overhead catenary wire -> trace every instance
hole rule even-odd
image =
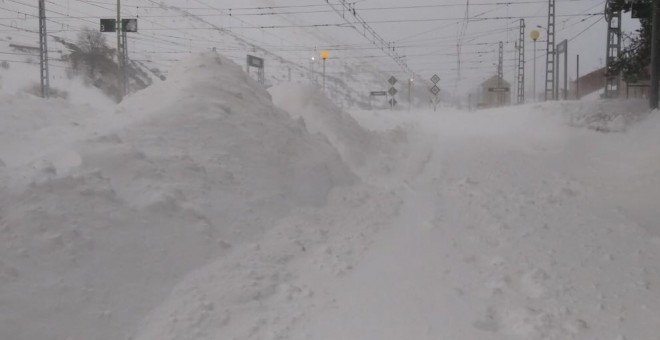
[[[280,53],[280,58],[295,61],[304,72],[307,68],[301,64],[301,60],[307,59],[318,46],[326,47],[322,44],[292,42],[274,43],[271,34],[276,34],[277,30],[294,29],[307,29],[313,32],[336,32],[352,26],[324,19],[315,24],[294,21],[287,23],[274,22],[261,25],[261,22],[241,22],[242,18],[303,15],[307,12],[316,11],[321,13],[330,11],[324,9],[325,3],[312,6],[296,5],[284,6],[229,8],[191,0],[191,4],[195,3],[199,6],[177,7],[188,10],[191,17],[215,22],[214,17],[225,18],[226,24],[214,26],[202,24],[192,26],[186,23],[195,21],[168,22],[159,18],[170,18],[182,16],[174,6],[162,6],[161,2],[150,1],[154,6],[125,6],[125,10],[150,25],[142,27],[140,33],[135,35],[133,40],[137,47],[131,50],[137,53],[149,53],[154,55],[183,54],[215,47],[220,51],[236,54],[241,51],[262,46],[270,52]],[[417,19],[406,17],[388,20],[365,18],[366,23],[377,25],[430,23],[438,22],[449,27],[464,19],[466,23],[497,22],[521,17],[516,15],[498,15],[496,7],[508,5],[529,8],[545,4],[545,0],[516,2],[512,1],[482,2],[469,1],[470,7],[477,6],[489,13],[479,17],[475,14],[462,17],[447,15],[431,15]],[[426,37],[422,34],[407,38],[389,39],[409,65],[416,66],[414,74],[425,70],[424,65],[433,65],[433,55],[443,57],[436,65],[444,65],[451,53],[438,53],[452,45],[451,37],[436,34]],[[84,4],[89,7],[76,6],[71,13],[66,7],[57,5],[57,0],[47,0],[55,6],[49,10],[49,22],[56,23],[51,35],[80,32],[88,25],[98,26],[98,16],[83,11],[96,9],[100,13],[112,13],[109,2],[74,0],[79,4]],[[479,50],[478,46],[488,46],[487,39],[496,39],[497,35],[509,31],[505,29],[490,30],[477,34],[479,26],[474,29],[466,29],[459,40],[454,34],[454,45],[460,40],[460,53],[466,56],[460,63],[484,66],[489,54]],[[327,49],[336,52],[332,58],[373,60],[375,64],[386,66],[387,57],[373,52],[379,49],[364,43],[328,45]],[[417,9],[465,6],[465,0],[461,3],[440,3],[424,5],[397,6],[361,5],[355,10],[374,12],[401,10],[413,12]],[[567,25],[575,23],[590,25],[583,30],[588,30],[602,20],[601,13],[592,13],[589,8],[580,12],[556,14],[567,19],[563,22]],[[27,23],[20,28],[9,25],[2,26],[10,31],[15,30],[28,34],[36,34]],[[245,45],[231,43],[223,36],[228,33],[243,36]],[[261,33],[253,34],[247,30],[258,30],[267,35],[267,39],[254,39]],[[24,0],[6,0],[13,3],[36,8]],[[586,3],[586,0],[556,2]],[[218,35],[209,36],[205,31],[215,31]],[[541,19],[544,15],[533,15],[528,17]],[[23,16],[29,24],[33,16]],[[145,13],[139,9],[158,10]],[[221,11],[232,10],[231,16]],[[8,12],[20,16],[20,11]],[[483,59],[469,61],[474,56]],[[159,58],[171,62],[174,58]]]

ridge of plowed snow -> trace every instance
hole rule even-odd
[[[0,307],[0,338],[16,340],[51,339],[125,339],[139,321],[185,274],[210,260],[228,253],[233,246],[254,239],[295,207],[322,206],[333,188],[355,183],[356,179],[333,148],[323,139],[309,135],[302,125],[274,106],[267,92],[245,74],[238,65],[216,54],[209,53],[191,57],[176,69],[167,80],[129,98],[121,105],[116,118],[126,122],[121,129],[105,129],[92,138],[67,147],[66,161],[53,165],[62,156],[40,157],[38,162],[24,167],[0,168]],[[67,106],[48,101],[51,111],[68,110]],[[55,145],[65,138],[53,133],[46,142]],[[25,119],[33,119],[27,111]],[[65,113],[53,117],[68,117]]]

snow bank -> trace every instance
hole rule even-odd
[[[9,153],[4,153],[8,166],[0,169],[0,338],[20,340],[43,339],[126,339],[142,317],[158,303],[185,274],[213,259],[230,253],[235,246],[255,238],[296,207],[322,206],[333,188],[354,183],[356,179],[333,148],[322,139],[310,136],[302,124],[291,119],[288,114],[274,107],[267,92],[246,76],[239,66],[216,54],[204,54],[191,57],[172,72],[168,80],[127,99],[113,118],[123,123],[118,128],[100,123],[47,133],[43,143],[64,146],[60,155],[52,156],[47,152],[24,165]],[[66,106],[52,105],[49,111],[61,111],[47,117],[46,103],[18,97],[17,112],[3,114],[3,121],[11,121],[17,135],[6,137],[18,141],[30,139],[26,132],[48,130],[44,125],[67,126],[76,122]],[[84,130],[71,138],[67,134],[77,129]],[[71,143],[76,136],[87,139]]]
[[[605,132],[620,132],[624,131],[631,125],[638,122],[647,117],[649,112],[648,105],[648,100],[635,99],[631,100],[613,100],[591,99],[589,100],[552,102],[544,103],[537,107],[543,112],[549,112],[560,113],[569,125],[577,127],[584,127],[595,130]]]
[[[192,273],[181,282],[164,302],[144,319],[135,336],[135,340],[216,339],[291,339],[290,335],[321,310],[333,304],[334,297],[324,289],[324,282],[332,282],[349,274],[372,245],[376,235],[394,219],[401,207],[401,200],[395,192],[375,190],[371,187],[357,186],[333,191],[327,206],[322,209],[303,209],[282,220],[261,239]]]
[[[334,192],[324,209],[299,211],[279,222],[265,237],[187,276],[173,291],[169,298],[145,319],[136,335],[137,340],[211,339],[457,339],[545,340],[554,339],[655,339],[660,329],[657,322],[660,273],[660,233],[655,203],[660,200],[660,155],[655,148],[660,140],[660,117],[652,116],[620,133],[604,133],[565,124],[566,110],[546,111],[551,103],[468,113],[455,111],[413,113],[403,117],[399,112],[360,112],[360,120],[379,127],[405,125],[421,138],[411,141],[415,148],[431,148],[429,156],[414,165],[420,170],[406,182],[394,175],[384,187],[397,189],[383,192],[373,188],[353,188]],[[325,134],[340,133],[341,123],[325,124],[312,107],[304,111],[308,128]]]
[[[295,84],[285,84],[270,88],[269,91],[273,98],[274,103],[288,112],[296,119],[302,118],[307,128],[311,133],[324,135],[338,150],[346,160],[354,164],[362,165],[371,154],[377,151],[377,136],[364,129],[349,115],[338,107],[325,96],[322,90],[314,86]]]
[[[337,106],[317,87],[298,84],[283,84],[269,89],[275,104],[291,114],[293,118],[302,120],[309,133],[323,135],[339,152],[345,161],[364,181],[381,185],[391,183],[393,178],[397,178],[401,181],[406,181],[417,175],[418,165],[424,161],[430,152],[428,145],[419,142],[418,138],[426,138],[417,135],[410,125],[402,125],[379,131],[372,131],[364,127],[352,116]],[[377,115],[377,112],[369,111],[369,115]]]
[[[395,113],[380,113],[376,119],[399,122],[404,119],[417,122],[425,129],[439,131],[435,151],[422,174],[413,182],[396,228],[385,232],[352,276],[333,285],[337,302],[308,321],[287,338],[294,339],[440,339],[656,339],[660,331],[659,316],[660,278],[660,222],[657,205],[660,200],[660,116],[655,112],[648,118],[648,110],[634,101],[593,101],[538,104],[469,113],[461,112],[417,113],[405,119]],[[605,133],[588,125],[571,124],[570,117],[598,117],[604,111],[626,118],[617,133]],[[361,121],[380,125],[372,115],[361,113]]]
[[[9,166],[23,166],[32,162],[45,159],[57,163],[58,154],[66,153],[72,142],[101,133],[109,127],[121,123],[110,114],[110,107],[101,105],[97,107],[73,104],[67,100],[59,99],[46,100],[26,94],[12,96],[0,94],[0,158]]]

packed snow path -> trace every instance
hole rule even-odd
[[[419,155],[382,167],[393,169],[389,178],[363,176],[363,180],[385,191],[375,196],[373,187],[364,192],[341,191],[320,211],[283,221],[270,235],[229,261],[221,261],[192,275],[173,292],[171,300],[149,318],[139,339],[422,339],[660,339],[660,233],[657,208],[660,184],[660,154],[649,145],[656,144],[660,118],[654,117],[625,133],[606,134],[573,124],[598,110],[600,102],[566,116],[568,109],[560,105],[471,113],[447,111],[440,113],[361,112],[356,115],[364,126],[383,131],[405,127],[411,149]],[[336,133],[328,123],[315,126],[329,136]]]
[[[656,129],[636,128],[629,136],[601,134],[565,127],[552,119],[501,110],[497,112],[463,117],[449,115],[422,123],[435,149],[424,170],[411,184],[404,197],[405,204],[392,229],[382,234],[353,274],[341,279],[331,288],[338,296],[336,304],[313,316],[311,323],[302,327],[306,339],[660,339],[660,227],[658,223],[659,153],[640,145],[642,151],[632,146],[644,138],[658,138],[646,134]],[[429,117],[423,114],[411,119]]]

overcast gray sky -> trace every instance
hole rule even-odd
[[[236,58],[244,58],[245,48],[223,43],[221,31],[213,30],[212,25],[226,29],[256,45],[263,46],[284,57],[304,65],[322,49],[329,49],[334,60],[357,60],[367,62],[400,77],[409,77],[386,54],[376,48],[357,30],[347,25],[341,15],[333,11],[325,0],[122,0],[123,16],[140,17],[140,32],[133,36],[129,50],[134,53],[150,51],[162,61],[174,61],[184,57],[186,53],[213,48]],[[384,40],[392,43],[418,76],[428,79],[435,73],[441,75],[443,88],[465,90],[475,87],[483,80],[496,74],[499,42],[504,44],[504,77],[512,83],[515,76],[515,45],[519,35],[519,19],[524,17],[527,27],[525,32],[527,83],[531,88],[534,45],[528,35],[538,25],[547,26],[548,0],[351,0],[357,12]],[[606,24],[603,18],[605,0],[557,0],[556,40],[569,39],[569,75],[575,77],[575,55],[580,54],[583,74],[604,66],[606,38]],[[51,0],[47,2],[50,32],[71,38],[83,27],[97,27],[98,17],[113,17],[116,10],[116,0]],[[5,0],[0,7],[4,10],[3,23],[34,31],[37,22],[35,17],[24,14],[35,12],[36,4],[27,0]],[[542,88],[545,66],[545,30],[539,29],[541,37],[537,45],[537,85]],[[623,31],[630,33],[638,27],[637,22],[625,15]],[[182,9],[198,18],[182,20],[182,11],[158,8],[162,4]],[[33,34],[18,30],[15,35],[35,39]],[[340,0],[330,0],[338,9]],[[459,58],[461,62],[460,79],[458,71]],[[341,13],[351,21],[351,14]]]
[[[526,27],[525,35],[528,85],[532,80],[534,44],[528,34],[534,29],[541,31],[541,37],[537,43],[537,82],[539,89],[543,83],[545,68],[546,31],[538,26],[547,27],[548,0],[446,0],[355,0],[349,2],[353,3],[358,15],[365,19],[384,39],[393,43],[399,54],[404,55],[410,68],[421,76],[428,77],[435,73],[441,75],[445,88],[459,82],[458,63],[459,40],[461,65],[460,88],[468,88],[495,74],[498,60],[498,45],[501,40],[504,45],[505,77],[513,83],[515,66],[515,45],[519,37],[519,18],[525,19]],[[606,46],[606,24],[603,16],[605,0],[558,0],[556,16],[556,42],[569,38],[569,78],[575,78],[575,56],[580,53],[582,73],[588,72],[604,66]],[[335,53],[349,57],[360,49],[369,49],[370,43],[353,29],[328,27],[316,29],[341,41],[354,44],[355,49],[349,53],[340,50]],[[307,24],[342,23],[341,17],[335,13],[303,13],[294,15]],[[326,0],[272,0],[267,2],[275,6],[299,6],[323,4]],[[398,68],[392,63],[384,63],[377,50],[369,50],[361,56],[374,56],[373,61],[394,71]],[[624,22],[624,31],[631,33],[639,26],[636,21],[625,15]],[[290,11],[301,11],[300,7]]]
[[[401,54],[406,55],[409,66],[416,72],[422,75],[440,74],[447,84],[458,80],[458,44],[461,40],[461,81],[468,85],[472,84],[495,74],[498,60],[498,46],[500,41],[504,42],[505,78],[512,81],[514,77],[515,55],[515,44],[519,37],[519,18],[525,19],[526,27],[525,34],[527,69],[531,75],[534,45],[528,35],[532,29],[540,30],[542,36],[537,43],[537,59],[538,83],[541,87],[545,69],[546,31],[535,26],[547,26],[548,0],[500,0],[496,1],[478,0],[465,1],[457,0],[440,1],[436,0],[358,0],[355,5],[356,11],[386,39],[395,43]],[[604,65],[606,38],[606,24],[602,15],[605,5],[603,0],[557,0],[556,42],[569,38],[569,67],[572,78],[575,71],[575,56],[580,53],[582,71],[591,71]],[[637,28],[637,23],[628,17],[624,21],[625,30],[630,32]],[[461,29],[464,33],[461,39]]]

